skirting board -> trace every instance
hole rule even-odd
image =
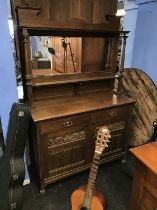
[[[30,184],[30,179],[25,179],[23,183],[23,186]]]

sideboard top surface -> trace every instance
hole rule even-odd
[[[119,95],[117,96],[112,94],[114,93],[110,92],[102,92],[100,93],[92,94],[76,96],[76,97],[58,99],[54,100],[42,101],[33,103],[32,108],[32,117],[35,122],[52,119],[54,118],[61,117],[69,115],[77,114],[91,111],[98,110],[105,108],[112,108],[120,106],[127,104],[132,104],[136,101],[132,99],[125,96]]]
[[[147,144],[137,147],[136,147],[130,150],[137,159],[139,160],[147,167],[153,172],[157,175],[157,142],[152,143]]]

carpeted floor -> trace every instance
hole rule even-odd
[[[131,191],[132,183],[132,175],[134,168],[135,164],[135,160],[130,154],[126,164],[122,163],[119,161],[114,162],[100,167],[99,170],[96,183],[96,189],[102,192],[105,196],[108,202],[108,206],[107,210],[127,210],[128,208],[129,200]],[[86,184],[89,176],[89,171],[82,173],[57,182],[48,186],[45,195],[40,194],[36,184],[32,179],[31,184],[24,186],[24,203],[23,210],[71,210],[71,196],[72,192],[80,186]]]

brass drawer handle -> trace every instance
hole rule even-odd
[[[73,123],[74,122],[68,121],[63,123],[65,127],[69,127],[73,125]]]
[[[115,111],[110,111],[112,112],[108,112],[108,115],[112,117],[116,116],[117,114],[117,112]]]

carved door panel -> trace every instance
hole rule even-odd
[[[107,126],[109,129],[111,133],[111,138],[109,144],[108,142],[108,147],[106,147],[101,157],[101,162],[104,162],[104,160],[110,159],[114,156],[115,157],[121,154],[123,154],[124,155],[126,147],[125,135],[126,129],[126,125],[127,127],[126,121],[112,122],[113,121],[105,121],[107,122],[102,122],[94,124],[93,123],[92,130],[92,136],[90,144],[91,149],[92,153],[89,156],[89,162],[91,162],[92,161],[95,147],[96,135],[99,129],[99,127],[103,126]]]
[[[88,126],[76,126],[74,127],[68,128],[61,131],[49,133],[45,135],[43,135],[41,141],[43,142],[42,144],[44,148],[42,148],[41,152],[44,151],[41,155],[43,161],[42,165],[47,165],[42,173],[44,174],[44,178],[52,177],[63,176],[69,173],[69,174],[73,172],[81,170],[87,163],[87,159],[86,154],[88,148],[87,147],[87,140],[89,137],[89,132]]]
[[[124,155],[126,147],[125,135],[125,131],[111,131],[111,136],[112,136],[109,143],[108,142],[108,146],[103,153],[101,158],[101,162],[103,162],[108,159],[112,159],[112,158],[117,156],[118,158],[120,154],[121,155],[125,156]]]

